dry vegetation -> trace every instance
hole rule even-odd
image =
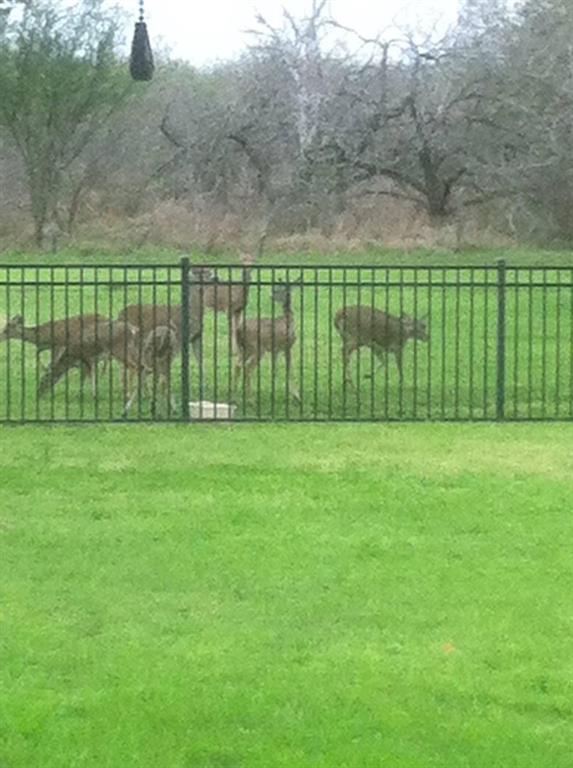
[[[19,0],[0,1],[0,250],[80,246],[122,249],[152,246],[190,250],[245,249],[265,231],[272,250],[361,251],[372,247],[461,249],[524,243],[562,244],[572,240],[571,132],[573,80],[572,52],[573,14],[565,0],[464,2],[457,25],[440,38],[408,29],[366,41],[345,30],[346,39],[356,43],[344,54],[336,44],[337,26],[324,0],[309,1],[307,15],[296,19],[285,11],[284,24],[276,27],[257,16],[251,45],[241,58],[204,70],[163,59],[151,85],[130,84],[120,44],[127,27],[107,13],[101,0],[80,0],[72,13],[58,15],[58,3],[28,2],[20,15],[10,13]]]

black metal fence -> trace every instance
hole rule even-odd
[[[494,267],[264,266],[253,264],[193,267],[186,258],[177,265],[113,266],[0,266],[0,422],[229,421],[394,421],[573,420],[573,268],[519,268],[500,262]]]

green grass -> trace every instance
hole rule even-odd
[[[237,396],[239,418],[272,419],[276,418],[381,420],[396,419],[488,419],[495,416],[496,395],[497,293],[495,272],[467,266],[461,271],[448,268],[430,273],[422,264],[490,264],[503,254],[510,265],[572,265],[572,270],[533,269],[518,273],[523,286],[507,289],[506,413],[509,418],[573,418],[573,262],[570,252],[494,252],[455,254],[417,252],[401,256],[413,268],[359,269],[352,265],[397,263],[397,253],[383,252],[348,255],[348,268],[328,268],[316,254],[289,257],[292,269],[257,269],[250,297],[249,316],[272,316],[271,280],[298,277],[300,271],[294,264],[304,264],[304,287],[294,292],[294,311],[298,339],[294,351],[294,381],[303,393],[303,406],[297,407],[288,396],[281,359],[274,387],[270,361],[264,362],[254,378],[254,396],[248,402],[240,387]],[[63,253],[56,260],[76,265],[69,268],[0,269],[0,318],[22,313],[30,324],[84,312],[97,312],[113,317],[129,302],[176,302],[180,301],[179,269],[150,266],[150,261],[176,264],[174,253],[146,251],[128,255]],[[35,393],[40,374],[32,347],[16,342],[0,345],[0,420],[120,419],[123,399],[119,371],[100,379],[96,404],[88,388],[81,390],[77,372],[58,385],[53,396],[38,402]],[[368,349],[355,359],[353,376],[359,384],[356,392],[344,386],[339,339],[331,321],[338,308],[358,303],[387,310],[421,315],[429,312],[430,343],[409,343],[405,356],[405,377],[401,388],[393,361],[373,376],[375,360]],[[226,402],[233,397],[230,388],[230,349],[225,317],[208,315],[204,334],[205,352],[203,376],[192,366],[192,398]],[[139,263],[140,267],[129,270],[77,266],[81,256],[86,264]],[[131,416],[151,419],[149,403],[145,398]],[[180,396],[180,363],[173,367],[173,391]],[[12,254],[12,263],[31,264],[39,257]],[[222,268],[219,279],[240,279],[240,272]],[[287,262],[285,255],[267,258],[269,263]],[[553,284],[548,289],[537,286],[544,280]],[[474,289],[463,284],[472,282],[483,283]],[[347,258],[341,255],[329,261],[339,263]],[[515,279],[516,272],[509,269],[508,281]],[[138,279],[148,284],[138,288]]]
[[[569,426],[373,426],[305,427],[291,426],[8,429],[0,431],[1,510],[0,515],[0,765],[4,768],[355,768],[387,766],[399,768],[569,768],[573,735],[572,591],[573,581],[571,496],[573,489],[573,429]]]

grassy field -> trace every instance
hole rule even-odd
[[[256,426],[234,427],[0,429],[1,510],[0,515],[0,765],[4,768],[309,768],[542,768],[569,768],[573,735],[572,589],[573,580],[571,496],[573,489],[573,429],[569,426]]]
[[[248,316],[278,316],[281,310],[269,300],[272,284],[278,280],[304,280],[292,296],[298,341],[294,349],[294,381],[303,394],[302,405],[294,404],[285,383],[284,364],[280,358],[274,384],[270,360],[265,361],[254,376],[254,396],[248,401],[241,387],[233,394],[231,384],[231,357],[225,316],[208,315],[205,327],[203,371],[191,361],[192,400],[237,401],[237,418],[256,419],[350,420],[429,419],[492,419],[496,409],[498,295],[495,270],[483,268],[503,256],[508,262],[506,302],[506,417],[573,419],[573,257],[567,252],[494,251],[457,254],[418,252],[400,256],[394,252],[363,253],[328,258],[306,253],[290,257],[269,255],[253,275]],[[133,254],[61,253],[56,262],[71,264],[66,268],[34,265],[39,259],[31,254],[8,254],[0,265],[0,318],[21,314],[29,324],[91,311],[113,317],[128,303],[180,303],[179,269],[161,265],[177,263],[177,254],[154,251]],[[121,419],[123,398],[120,373],[112,369],[99,379],[97,401],[75,372],[58,385],[53,395],[38,401],[35,392],[41,372],[32,346],[15,341],[0,345],[0,420]],[[428,315],[429,343],[409,342],[405,356],[405,375],[401,386],[394,362],[377,371],[375,357],[366,348],[354,360],[355,390],[344,385],[340,341],[332,321],[337,309],[356,304],[372,306],[397,314]],[[148,400],[142,399],[132,413],[133,418],[152,418]],[[173,366],[172,386],[176,399],[180,399],[180,362]],[[219,280],[240,280],[241,272],[220,266]],[[140,263],[129,271],[105,265]],[[179,418],[179,410],[162,415]],[[206,261],[195,253],[193,263]],[[562,269],[541,269],[543,264]],[[428,265],[444,268],[430,271]],[[515,266],[528,268],[517,273]]]

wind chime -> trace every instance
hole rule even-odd
[[[144,20],[144,0],[138,0],[139,4],[139,18],[135,25],[134,37],[132,43],[130,61],[130,73],[133,80],[140,81],[149,81],[153,78],[154,66],[153,55],[147,30],[146,24]]]

